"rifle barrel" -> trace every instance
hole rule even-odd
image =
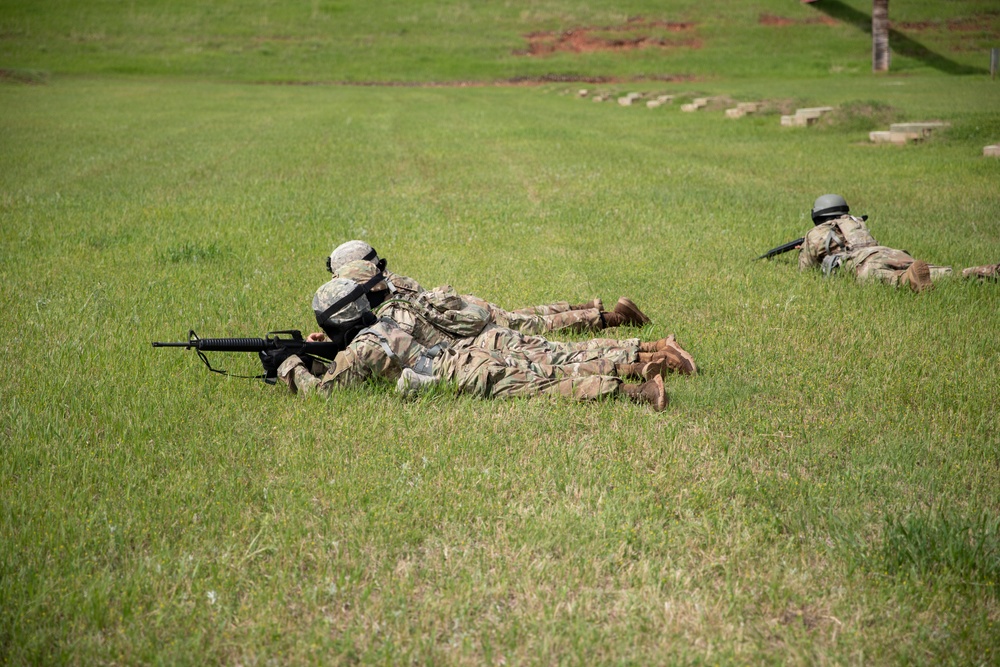
[[[279,346],[276,342],[270,342],[262,338],[195,338],[185,342],[153,342],[152,347],[177,347],[192,348],[202,351],[231,352],[258,352]]]

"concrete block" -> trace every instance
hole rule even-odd
[[[686,112],[693,112],[698,111],[700,107],[697,106],[692,103],[688,103],[690,104],[685,104],[681,106],[681,111]]]
[[[746,102],[744,103],[738,103],[736,108],[746,113],[754,113],[758,111],[761,103],[753,102]]]
[[[781,118],[781,125],[791,127],[804,127],[816,123],[817,117],[811,117],[795,115],[783,115]]]
[[[874,143],[890,143],[896,145],[903,145],[920,139],[922,135],[914,133],[887,131],[874,131],[869,133],[870,140]]]
[[[934,129],[951,126],[949,123],[939,122],[915,122],[913,123],[895,123],[890,125],[890,131],[896,132],[915,133],[924,136],[929,135]]]
[[[642,99],[642,94],[632,92],[634,93],[629,93],[619,98],[618,99],[618,103],[623,106],[630,106],[636,101]]]
[[[917,142],[923,139],[926,135],[916,132],[901,132],[890,130],[894,143],[904,143]]]
[[[869,134],[869,138],[872,143],[880,144],[885,143],[893,143],[893,133],[889,131],[871,131]]]
[[[817,119],[825,113],[832,111],[834,107],[816,107],[812,108],[803,108],[797,109],[795,115],[801,117],[813,120]]]
[[[646,106],[651,109],[656,108],[660,106],[662,106],[663,103],[657,100],[650,100],[646,102]]]
[[[724,111],[726,116],[726,117],[735,119],[743,117],[747,113],[739,108],[731,108]]]
[[[1000,157],[1000,145],[990,145],[983,148],[983,155],[987,157]]]
[[[701,108],[708,105],[709,98],[696,98],[692,100],[692,104],[698,108]]]
[[[586,97],[589,95],[589,91],[586,89],[579,89],[577,93],[578,97]]]
[[[658,95],[655,99],[662,104],[670,103],[674,100],[675,96],[673,95]]]

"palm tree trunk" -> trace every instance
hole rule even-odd
[[[874,72],[881,72],[888,71],[890,63],[888,6],[890,0],[873,0],[872,21],[872,36],[873,40],[872,51],[872,68]]]

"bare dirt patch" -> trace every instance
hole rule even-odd
[[[683,74],[668,74],[624,77],[616,76],[600,76],[548,74],[532,76],[518,76],[504,79],[484,80],[420,81],[341,81],[295,80],[255,81],[255,85],[286,86],[349,86],[372,87],[425,88],[450,88],[473,87],[534,86],[556,83],[619,84],[650,82],[688,83],[700,80],[698,76]],[[2,74],[3,70],[0,70],[0,81],[3,81]]]
[[[17,83],[33,85],[38,85],[45,84],[49,78],[46,72],[31,70],[5,69],[0,69],[0,83]]]
[[[702,41],[693,35],[695,24],[690,22],[649,21],[640,17],[632,19],[622,25],[598,27],[578,27],[564,31],[536,32],[525,35],[528,42],[527,49],[515,51],[515,55],[542,56],[563,52],[575,53],[612,52],[651,48],[669,49],[674,48],[698,49],[703,46]]]
[[[1000,14],[983,14],[943,21],[892,22],[891,27],[900,30],[915,32],[937,31],[966,33],[971,32],[979,32],[994,37],[1000,35]]]
[[[812,25],[821,24],[831,26],[839,24],[837,20],[829,16],[820,16],[804,19],[796,19],[765,13],[759,16],[758,23],[761,25],[779,27],[787,27],[805,25]]]

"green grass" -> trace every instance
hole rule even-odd
[[[70,74],[181,76],[241,81],[477,81],[546,76],[637,77],[691,76],[790,77],[864,74],[870,71],[870,3],[865,0],[830,0],[810,5],[773,0],[734,4],[723,0],[658,2],[647,0],[578,3],[561,0],[516,3],[424,1],[366,3],[326,0],[293,3],[262,0],[207,4],[190,0],[132,0],[128,3],[45,0],[29,2],[0,1],[0,62],[13,69],[32,68]],[[991,0],[953,0],[944,7],[935,0],[923,0],[892,7],[895,72],[987,73],[990,51],[1000,36],[1000,14]],[[618,53],[556,54],[545,57],[526,57],[527,34],[593,27],[602,35],[620,36],[619,27],[638,17],[651,21],[694,24],[681,34],[652,27],[636,33],[685,44],[666,48],[649,48]],[[767,23],[767,18],[785,19],[786,25]]]
[[[657,16],[647,5],[570,11],[562,2],[525,5],[412,3],[411,39],[426,39],[431,59],[396,57],[381,37],[357,61],[317,55],[316,70],[285,60],[290,44],[270,57],[163,56],[181,32],[250,44],[266,13],[272,34],[308,35],[332,15],[342,35],[390,35],[407,13],[338,3],[244,5],[242,11],[137,3],[125,10],[90,2],[85,9],[31,14],[26,5],[0,5],[0,68],[22,73],[0,82],[0,347],[8,364],[0,409],[0,661],[12,664],[262,663],[991,664],[1000,648],[998,578],[1000,285],[946,281],[924,295],[797,272],[793,255],[755,264],[750,258],[807,230],[812,199],[830,190],[845,195],[881,242],[954,267],[1000,261],[1000,161],[982,158],[982,146],[1000,140],[1000,86],[981,75],[949,76],[917,59],[895,58],[901,73],[869,77],[866,35],[823,46],[803,71],[767,52],[694,81],[461,87],[260,86],[247,81],[501,78],[547,71],[468,51],[563,22],[612,24],[617,13]],[[629,294],[653,319],[653,325],[620,333],[651,339],[674,332],[699,361],[700,375],[668,378],[671,407],[659,415],[627,402],[479,401],[442,392],[407,402],[380,385],[301,401],[271,386],[209,374],[190,351],[151,349],[151,340],[183,340],[190,328],[205,336],[257,336],[271,329],[314,328],[308,305],[329,249],[350,237],[367,239],[401,272],[428,286],[446,282],[509,306]],[[774,106],[838,106],[830,120],[813,128],[781,128],[775,112],[730,121],[719,111],[693,114],[577,99],[579,87],[772,101]],[[701,19],[707,31],[747,37],[700,50],[684,71],[708,73],[732,52],[760,50],[759,13],[811,16],[808,5],[763,2],[721,19],[712,6],[677,3],[667,15]],[[868,145],[867,132],[894,121],[935,119],[952,123],[919,146]],[[603,57],[546,61],[544,68],[635,75],[639,58]],[[448,31],[467,35],[489,19],[498,25],[494,35],[431,48]],[[257,374],[252,356],[214,355],[213,361],[237,374]],[[923,3],[890,10],[901,21],[944,20]],[[74,31],[120,40],[107,54],[66,37]],[[131,16],[145,18],[151,55],[140,59]],[[955,17],[984,13],[984,4],[948,3]],[[833,52],[857,64],[857,72],[831,72]],[[981,56],[941,50],[968,67]]]

